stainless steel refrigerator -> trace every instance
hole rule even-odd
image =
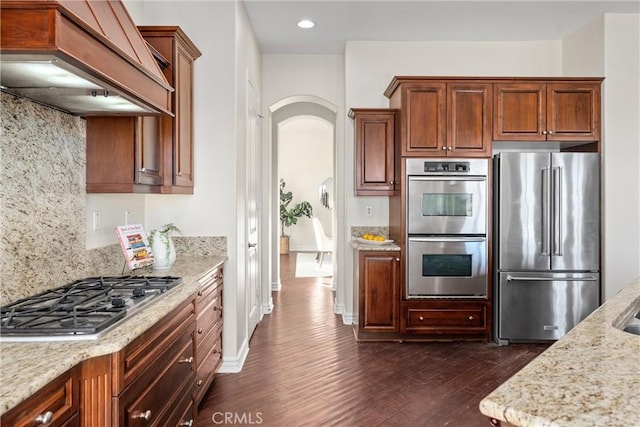
[[[508,153],[494,155],[494,209],[495,311],[495,337],[499,345],[520,341],[557,340],[598,307],[600,299],[600,158],[598,153]]]

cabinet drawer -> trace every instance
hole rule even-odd
[[[482,332],[486,330],[487,324],[486,308],[483,304],[478,306],[443,308],[415,308],[408,305],[405,309],[405,317],[406,319],[403,332],[417,332],[440,333],[444,334],[462,332]]]
[[[150,384],[146,385],[141,380],[136,382],[128,389],[124,393],[120,400],[120,425],[127,426],[146,426],[157,425],[164,426],[177,409],[185,394],[190,395],[188,391],[189,384],[193,384],[195,371],[193,342],[190,336],[185,335],[186,339],[180,339],[176,344],[177,354],[165,363],[161,364],[162,369],[151,380]]]
[[[149,376],[154,376],[163,365],[162,362],[173,356],[169,349],[174,348],[174,341],[184,339],[183,335],[191,336],[186,332],[189,328],[195,331],[195,310],[193,300],[172,312],[159,321],[156,327],[149,330],[135,340],[122,351],[114,356],[113,361],[114,365],[113,372],[117,373],[114,377],[114,394],[118,395],[135,380],[142,375]]]
[[[199,403],[206,392],[209,388],[218,369],[222,362],[222,321],[219,321],[218,323],[203,340],[202,345],[198,346],[197,363],[197,375],[196,388],[197,402]]]
[[[199,345],[201,341],[211,330],[214,326],[222,317],[222,312],[220,295],[217,291],[212,294],[216,298],[211,298],[207,305],[199,312],[196,323],[196,330],[197,344]]]
[[[78,425],[79,420],[77,414],[79,407],[79,368],[75,367],[60,376],[37,392],[31,397],[17,406],[2,417],[1,422],[2,426],[37,426],[41,425],[54,426],[71,426]],[[38,419],[42,420],[49,416],[51,421],[46,424]]]
[[[219,291],[223,282],[223,270],[222,266],[221,266],[212,270],[200,280],[201,286],[196,295],[196,305],[206,304],[205,300],[209,296],[211,292]]]

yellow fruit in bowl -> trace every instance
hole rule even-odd
[[[375,236],[374,240],[377,241],[383,241],[386,239],[382,236]]]

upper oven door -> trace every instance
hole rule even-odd
[[[408,179],[407,210],[408,234],[477,234],[482,235],[486,234],[487,212],[487,176],[474,176],[410,175]]]

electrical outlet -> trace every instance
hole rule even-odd
[[[369,205],[365,207],[365,214],[367,217],[371,217],[373,214],[373,207]]]
[[[129,225],[131,221],[131,211],[127,210],[125,210],[124,215],[124,223],[125,225]]]
[[[93,230],[96,231],[100,230],[102,226],[101,219],[101,212],[99,211],[93,211]]]

